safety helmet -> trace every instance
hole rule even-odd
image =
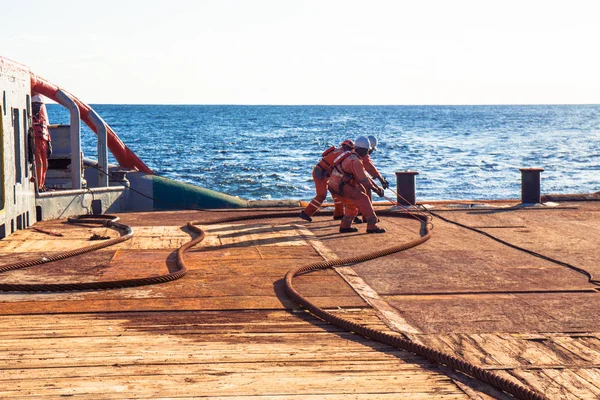
[[[346,147],[350,149],[350,150],[354,149],[355,145],[353,141],[349,139],[348,139],[341,143],[340,147]]]
[[[361,136],[356,139],[354,143],[356,148],[361,148],[369,150],[371,149],[371,145],[369,139],[363,136]]]
[[[42,103],[44,102],[42,98],[39,94],[36,94],[32,96],[31,101],[33,103]]]
[[[370,135],[367,137],[370,143],[372,150],[375,150],[377,146],[378,142],[377,138],[375,137],[376,136]]]

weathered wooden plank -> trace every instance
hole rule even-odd
[[[41,301],[0,303],[0,314],[7,315],[41,314],[79,313],[102,312],[147,311],[188,311],[260,309],[295,309],[299,306],[286,298],[278,298],[274,296],[223,296],[219,297],[180,298],[176,299],[167,298],[119,299],[111,299],[60,301]],[[325,308],[346,307],[360,307],[365,305],[357,295],[351,297],[312,297],[311,301]]]
[[[70,258],[22,269],[7,272],[0,274],[0,282],[5,283],[16,283],[49,282],[54,283],[58,280],[73,281],[91,281],[99,279],[107,279],[102,277],[111,274],[111,269],[109,264],[114,254],[113,250],[101,250]],[[21,260],[16,258],[6,262],[8,264],[13,262],[38,259],[42,254],[47,257],[56,254],[55,252],[37,253],[30,252],[21,254]],[[10,295],[3,294],[0,300],[1,302]]]
[[[398,393],[352,393],[351,395],[347,394],[319,394],[315,395],[307,394],[264,395],[236,396],[238,395],[216,396],[201,396],[202,399],[213,400],[314,400],[348,400],[349,397],[354,400],[398,400]],[[462,393],[454,393],[450,394],[438,393],[433,394],[411,393],[403,393],[401,398],[406,400],[429,399],[433,398],[437,400],[464,400],[468,398]],[[81,396],[71,395],[58,395],[54,396],[48,395],[43,397],[46,400],[64,400],[67,396],[73,398],[81,398]],[[199,396],[189,396],[186,394],[180,394],[175,398],[184,400],[187,399],[197,399]],[[141,400],[145,399],[154,400],[158,397],[154,396],[152,397],[137,397],[135,398]],[[28,397],[15,397],[18,398],[30,398]],[[114,398],[123,398],[118,396]],[[485,396],[483,399],[488,400]]]
[[[600,389],[600,366],[595,368],[582,368],[573,370],[573,372],[586,381],[590,385],[594,386],[598,389]]]
[[[327,353],[323,354],[312,352],[289,353],[290,352],[272,353],[267,351],[242,355],[237,351],[220,355],[216,352],[204,355],[176,353],[144,354],[94,354],[90,356],[83,354],[65,353],[60,357],[53,358],[40,355],[40,357],[21,360],[14,358],[2,360],[3,368],[10,371],[21,368],[32,369],[44,369],[72,367],[86,367],[119,365],[154,365],[161,366],[197,364],[262,363],[318,363],[326,361],[338,362],[350,360],[356,363],[375,360],[385,360],[384,356],[373,356],[373,351],[356,352],[352,354],[346,353]],[[407,358],[411,363],[422,364],[423,359]],[[398,354],[386,354],[390,358],[398,357]]]
[[[140,396],[150,397],[154,396],[167,397],[177,396],[181,393],[200,396],[225,396],[230,394],[241,395],[281,395],[305,393],[320,394],[388,393],[420,395],[416,398],[430,398],[435,394],[457,394],[456,386],[447,377],[416,373],[408,371],[400,371],[393,376],[387,375],[369,375],[365,376],[361,373],[322,373],[305,376],[294,374],[284,375],[231,373],[214,375],[183,375],[131,376],[124,378],[114,377],[102,377],[102,379],[78,378],[65,379],[58,381],[41,379],[33,381],[24,381],[7,388],[0,388],[0,396],[13,398],[17,396],[74,395],[100,395],[104,398],[119,398],[125,393],[127,398],[134,398]]]
[[[95,233],[104,236],[116,237],[120,235],[119,231],[111,228],[106,228],[100,225],[96,225],[87,227],[81,227],[76,225],[64,224],[57,227],[46,229],[53,232],[62,234],[64,236],[52,236],[36,231],[32,229],[20,230],[3,239],[2,242],[11,242],[9,241],[19,242],[52,241],[60,244],[61,241],[70,241],[75,239],[84,240],[88,240]],[[37,223],[35,227],[39,227]]]
[[[102,343],[85,345],[78,343],[70,347],[62,346],[62,343],[50,344],[50,348],[5,348],[2,357],[3,362],[16,362],[31,369],[37,364],[60,363],[64,365],[79,365],[81,361],[73,361],[73,358],[89,357],[89,365],[101,365],[108,359],[107,365],[112,365],[110,360],[135,361],[140,365],[170,362],[175,363],[237,362],[298,361],[325,360],[364,359],[369,354],[372,360],[398,358],[414,360],[416,356],[396,349],[383,346],[366,344],[360,346],[356,343],[332,342],[316,337],[314,343],[306,342],[290,345],[274,341],[256,342],[251,341],[235,343],[231,341],[210,342],[187,339],[187,343],[182,340],[173,340],[168,344],[148,341],[136,348],[127,347],[128,343],[137,345],[145,340],[108,343]],[[333,345],[347,345],[343,350],[325,348]]]
[[[136,312],[114,313],[39,315],[14,316],[8,315],[0,316],[0,324],[7,329],[11,329],[18,332],[24,329],[45,329],[70,328],[77,329],[83,326],[125,326],[129,327],[160,326],[174,327],[183,326],[195,326],[199,328],[227,328],[231,326],[239,327],[243,330],[254,327],[270,327],[299,325],[308,326],[327,324],[304,310],[296,310],[292,312],[284,310],[205,311],[201,313],[170,310],[172,312]],[[371,308],[354,308],[329,310],[334,314],[348,318],[364,324],[376,324],[380,320]]]
[[[577,357],[577,362],[581,359],[593,363],[600,364],[600,351],[588,345],[594,343],[593,341],[578,337],[558,336],[550,338],[551,340]]]
[[[329,331],[322,329],[311,333],[277,332],[247,333],[243,332],[225,334],[220,332],[205,333],[196,335],[182,335],[164,334],[156,335],[150,330],[147,335],[138,335],[98,336],[93,338],[85,337],[18,339],[11,339],[5,338],[0,345],[0,350],[7,350],[7,354],[0,355],[0,358],[9,358],[10,353],[18,352],[22,355],[43,352],[51,352],[62,349],[74,350],[83,348],[93,350],[108,347],[123,347],[134,346],[139,349],[155,351],[159,347],[168,347],[183,348],[196,347],[201,343],[203,349],[209,349],[213,347],[229,349],[233,346],[250,346],[274,343],[280,344],[288,340],[294,342],[293,346],[299,348],[311,348],[311,343],[319,343],[321,347],[327,344],[333,344],[339,339],[351,340],[353,346],[366,346],[379,349],[390,350],[394,348],[355,335],[349,332],[336,332],[336,338],[332,337]],[[343,343],[350,347],[348,343]]]
[[[566,387],[557,382],[543,372],[547,370],[511,370],[510,374],[540,393],[542,393],[551,399],[580,400],[580,398]]]
[[[306,258],[320,258],[319,254],[308,246],[300,247],[283,247],[254,246],[250,247],[196,251],[190,251],[185,254],[184,259],[187,265],[192,269],[204,267],[205,268],[217,265],[237,265],[240,261],[248,265],[253,264],[262,265],[266,260],[272,265],[278,262],[285,262],[289,264],[298,265],[298,263],[307,262]],[[139,250],[123,249],[116,252],[113,262],[134,263],[138,263],[142,260],[151,259],[157,259],[174,262],[176,259],[176,250]],[[219,264],[214,262],[219,260]]]
[[[495,358],[484,349],[479,346],[474,341],[470,340],[469,335],[459,334],[450,334],[448,335],[440,335],[439,339],[447,344],[452,349],[452,353],[467,361],[479,366],[498,365],[499,363]]]
[[[223,334],[252,333],[306,333],[323,331],[324,328],[329,332],[342,332],[343,330],[303,313],[290,313],[282,311],[244,312],[211,312],[193,313],[185,312],[179,313],[171,312],[167,314],[153,313],[109,314],[72,316],[63,314],[50,316],[39,315],[23,317],[18,316],[14,317],[6,316],[0,317],[0,325],[4,326],[0,333],[0,338],[7,339],[15,338],[20,340],[44,338],[93,337],[97,336],[144,335],[150,333],[159,334],[194,335],[219,333]],[[344,313],[343,309],[335,313],[356,322],[368,326],[386,330],[370,309]]]
[[[393,374],[400,371],[426,371],[424,375],[432,375],[424,366],[413,363],[408,363],[398,359],[391,358],[384,360],[351,360],[321,360],[290,362],[224,362],[173,364],[128,364],[89,366],[67,366],[56,368],[32,368],[24,367],[12,370],[0,369],[0,387],[8,385],[13,381],[20,381],[38,379],[60,379],[94,377],[117,377],[161,375],[166,372],[170,375],[188,375],[193,374],[204,375],[215,375],[227,373],[240,372],[247,374],[297,374],[304,375],[326,373],[362,373],[369,375]]]
[[[187,277],[180,280],[163,284],[143,286],[122,290],[90,292],[75,292],[51,297],[57,300],[105,300],[131,297],[153,299],[169,297],[174,300],[187,298],[236,297],[249,296],[264,297],[271,296],[289,302],[285,293],[283,279],[266,279],[260,276],[246,276],[242,282],[239,277],[227,276],[214,277],[210,280],[202,279],[194,279],[195,271],[190,271]],[[332,299],[338,297],[351,297],[356,296],[356,305],[366,305],[345,282],[338,277],[325,273],[306,275],[298,278],[295,282],[296,288],[307,297],[328,297]],[[149,267],[149,271],[139,270],[135,273],[141,277],[153,277],[159,275]],[[9,300],[16,301],[28,300],[26,296],[15,296],[11,298],[5,297],[5,305]],[[126,278],[119,274],[116,278]],[[80,277],[76,281],[85,280]],[[3,307],[0,302],[0,311]]]
[[[600,389],[581,377],[573,371],[566,369],[543,369],[543,374],[556,383],[581,399],[600,399]]]
[[[279,279],[284,277],[289,270],[295,267],[313,262],[322,261],[321,257],[306,255],[301,262],[297,259],[280,259],[276,260],[272,259],[258,260],[241,260],[233,262],[217,262],[209,260],[199,259],[196,252],[189,257],[185,256],[184,260],[188,270],[193,270],[204,276],[211,277],[225,275],[230,275],[238,277],[251,276],[251,275],[258,276],[271,277]],[[318,272],[320,274],[335,276],[334,270],[326,270]]]
[[[510,348],[505,345],[504,340],[495,334],[471,334],[467,336],[476,344],[478,348],[489,354],[491,359],[495,360],[494,365],[504,366],[508,365],[513,366],[517,366],[521,365],[518,354],[513,353]],[[492,365],[490,362],[485,365]]]
[[[212,334],[228,335],[232,337],[242,332],[258,334],[271,333],[296,333],[309,334],[315,332],[320,332],[325,328],[329,333],[344,332],[344,330],[326,323],[309,325],[278,325],[262,326],[258,325],[250,326],[228,324],[222,327],[212,326],[183,325],[172,327],[164,325],[158,326],[132,326],[128,327],[100,326],[87,327],[82,325],[68,328],[28,329],[23,329],[18,332],[13,330],[0,332],[0,340],[16,339],[21,340],[51,338],[67,338],[84,336],[89,338],[98,337],[113,337],[126,335],[133,336],[142,336],[150,332],[156,334],[166,334],[188,336]],[[381,324],[367,324],[365,326],[386,332],[389,328]],[[591,363],[586,366],[600,365]]]
[[[506,340],[502,343],[512,351],[523,365],[540,366],[557,366],[569,364],[569,360],[564,358],[561,354],[556,353],[552,348],[548,347],[545,340],[515,340],[514,336],[507,334],[500,334],[499,337]]]

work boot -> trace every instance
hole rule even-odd
[[[304,210],[299,214],[299,218],[300,218],[309,222],[312,222],[312,218],[308,215],[306,214]]]
[[[354,217],[348,215],[344,215],[341,222],[339,232],[342,233],[347,233],[356,232],[359,230],[358,229],[351,226],[353,221]]]
[[[381,228],[376,226],[372,228],[367,228],[366,232],[369,233],[384,233],[387,231],[383,228]]]
[[[343,215],[334,215],[333,218],[333,220],[341,220],[343,217]]]
[[[358,224],[364,223],[363,222],[362,218],[361,220],[358,216],[354,218],[353,223]]]

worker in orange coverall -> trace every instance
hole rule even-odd
[[[312,217],[321,206],[327,195],[328,184],[333,167],[345,158],[349,156],[354,148],[354,143],[350,140],[346,140],[337,148],[333,146],[329,148],[322,154],[322,158],[319,162],[313,169],[312,175],[315,183],[316,195],[305,209],[300,213],[299,217],[307,221],[312,221]],[[341,219],[344,213],[343,202],[334,196],[334,219]]]
[[[39,94],[33,94],[32,99],[32,119],[34,134],[36,171],[38,191],[46,191],[45,180],[48,167],[48,159],[52,152],[51,141],[48,129],[48,119],[46,107],[42,98]]]
[[[357,215],[359,211],[367,223],[367,233],[386,233],[385,229],[381,228],[377,226],[378,219],[374,211],[371,200],[367,193],[368,190],[372,190],[377,193],[381,198],[384,194],[384,189],[376,185],[367,175],[361,159],[365,157],[371,149],[370,141],[365,137],[359,137],[355,142],[355,149],[353,153],[334,167],[329,183],[329,189],[332,195],[341,198],[346,207],[344,212],[339,231],[341,233],[356,232],[359,230],[351,226],[354,219]]]

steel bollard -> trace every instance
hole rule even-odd
[[[536,204],[541,202],[541,180],[540,173],[545,170],[542,168],[520,168],[521,174],[521,202],[524,204]]]
[[[397,200],[398,204],[407,206],[416,204],[416,191],[415,178],[419,173],[415,171],[403,171],[401,172],[396,172],[397,186]]]

